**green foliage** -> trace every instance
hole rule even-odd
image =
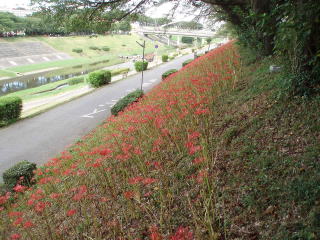
[[[138,73],[139,72],[146,70],[148,66],[148,62],[144,61],[145,62],[141,61],[137,61],[136,63],[135,61],[134,67],[135,65],[135,69]]]
[[[84,77],[75,77],[68,80],[68,85],[75,85],[81,83],[85,82],[84,81]]]
[[[189,59],[187,60],[182,63],[182,67],[183,67],[192,62],[194,59]]]
[[[91,86],[97,88],[106,84],[110,83],[111,81],[111,72],[106,70],[98,70],[100,71],[96,71],[89,74],[88,80]]]
[[[3,97],[1,98],[0,99],[0,124],[6,124],[6,123],[19,118],[21,114],[22,108],[22,102],[21,98],[17,97]]]
[[[25,160],[18,163],[4,172],[3,175],[3,179],[5,184],[11,189],[16,185],[18,181],[22,185],[30,186],[30,184],[31,180],[34,175],[33,171],[36,170],[36,164]],[[23,177],[23,178],[20,182],[21,177]]]
[[[177,72],[179,70],[175,69],[171,69],[162,74],[162,80],[163,80],[169,76],[170,75]]]
[[[94,50],[101,50],[99,47],[95,46],[90,46],[89,49]]]
[[[162,62],[167,62],[169,57],[167,56],[169,55],[162,55]]]
[[[106,51],[110,51],[110,48],[108,46],[104,46],[100,48],[102,49],[100,50]]]
[[[181,41],[182,43],[191,44],[193,43],[194,39],[193,37],[189,37],[183,36],[181,39]]]
[[[130,69],[128,68],[119,68],[121,69],[116,69],[111,71],[111,76],[114,76],[125,73],[128,73]]]
[[[71,52],[74,52],[79,53],[79,54],[83,52],[83,49],[79,48],[75,48],[71,50],[73,51]]]
[[[137,101],[139,98],[143,96],[143,91],[141,90],[137,90],[131,93],[130,93],[118,101],[111,109],[111,113],[116,116],[119,112],[123,111],[125,107],[126,107],[130,104]]]

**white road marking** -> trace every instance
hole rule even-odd
[[[153,83],[143,83],[143,87],[149,86],[149,85]]]
[[[9,63],[16,66],[17,64],[17,63],[13,61],[9,61]]]
[[[126,90],[126,92],[131,92],[135,90],[136,89],[128,89],[130,90]]]
[[[157,81],[157,79],[151,79],[151,80],[149,81],[153,83]]]
[[[113,102],[119,101],[117,99],[115,100],[110,100]]]
[[[42,59],[44,59],[46,61],[50,61],[50,59],[46,57],[42,57]]]
[[[28,58],[27,57],[27,61],[31,63],[35,63],[34,62],[32,59]]]
[[[91,113],[84,115],[80,116],[86,118],[94,118],[94,116],[93,115],[107,110],[105,109],[100,110],[94,109],[95,110]]]
[[[59,59],[63,59],[64,58],[59,55],[57,55],[55,56]]]
[[[104,107],[104,105],[102,104],[100,104],[99,107]]]

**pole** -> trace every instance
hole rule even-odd
[[[141,86],[141,92],[142,90],[143,81],[144,75],[144,60],[145,46],[145,42],[144,40],[143,44],[140,44],[137,40],[136,42],[143,48],[142,63],[142,71]]]

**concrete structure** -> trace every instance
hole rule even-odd
[[[141,35],[147,36],[154,35],[152,36],[157,36],[158,38],[165,37],[167,42],[166,44],[169,45],[174,45],[178,46],[181,45],[181,40],[182,36],[194,37],[195,38],[201,39],[202,44],[204,44],[206,38],[214,36],[214,32],[210,31],[202,30],[196,30],[172,28],[166,29],[161,26],[162,27],[137,27],[133,30]],[[177,36],[177,40],[175,44],[172,44],[170,38],[172,36]]]

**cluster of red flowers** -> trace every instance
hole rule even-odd
[[[29,238],[34,239],[53,239],[64,234],[66,239],[75,239],[79,236],[89,236],[93,238],[118,239],[118,235],[123,236],[127,234],[133,239],[146,234],[142,229],[135,231],[141,223],[145,224],[150,239],[159,240],[167,236],[171,240],[190,240],[195,238],[195,233],[204,231],[195,231],[194,221],[189,221],[189,226],[175,226],[175,230],[162,234],[163,227],[170,224],[171,219],[175,217],[173,212],[180,204],[181,197],[187,192],[192,184],[200,186],[209,175],[208,165],[210,148],[207,146],[208,138],[205,128],[209,117],[213,110],[210,105],[219,94],[219,89],[227,87],[230,82],[235,81],[238,63],[237,57],[233,44],[229,43],[197,59],[181,69],[178,73],[171,75],[161,84],[156,87],[138,102],[131,105],[116,117],[112,116],[98,128],[62,153],[60,157],[54,158],[43,168],[35,170],[37,185],[29,189],[19,183],[14,189],[15,193],[0,196],[0,213],[2,220],[1,224],[8,226],[7,232],[11,239]],[[18,199],[18,204],[7,203],[12,195]],[[175,181],[182,181],[176,189]],[[82,231],[86,231],[88,235],[83,235]],[[185,187],[180,186],[186,182]]]

